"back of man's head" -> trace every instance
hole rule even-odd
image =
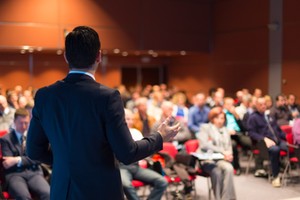
[[[68,62],[70,68],[85,69],[89,68],[94,64],[99,52],[101,46],[100,42],[99,37],[96,31],[89,27],[83,26],[79,26],[75,28],[66,36],[65,45],[65,55]]]

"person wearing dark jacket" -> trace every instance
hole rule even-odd
[[[256,106],[256,111],[249,116],[248,123],[248,132],[251,139],[255,142],[257,146],[262,145],[266,146],[271,164],[273,180],[272,183],[273,187],[281,187],[280,177],[278,176],[280,168],[280,150],[284,150],[287,151],[287,146],[285,141],[286,139],[285,135],[278,125],[277,122],[268,115],[265,115],[266,105],[265,98],[261,97],[257,99]],[[261,167],[262,169],[262,163],[260,163]],[[257,165],[256,168],[260,168]]]
[[[8,191],[12,198],[19,200],[26,200],[31,199],[31,193],[37,197],[42,200],[46,200],[50,199],[50,187],[48,183],[44,177],[42,169],[39,162],[31,159],[25,154],[25,145],[24,138],[29,124],[30,118],[30,114],[25,108],[21,108],[16,110],[14,120],[14,127],[15,127],[12,131],[1,138],[1,148],[3,157],[3,161],[2,163],[4,168],[5,182],[8,187]]]

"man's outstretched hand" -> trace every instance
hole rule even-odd
[[[160,124],[157,131],[160,133],[163,139],[163,142],[167,142],[170,141],[176,136],[180,129],[180,123],[176,123],[175,125],[171,126],[169,126],[170,118],[169,116],[165,121],[162,121],[164,122]]]

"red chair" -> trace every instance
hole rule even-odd
[[[298,146],[294,145],[293,144],[294,140],[293,138],[292,127],[288,125],[284,125],[279,128],[283,129],[281,130],[286,133],[286,137],[288,149],[287,155],[288,157],[288,161],[285,167],[284,171],[282,175],[282,179],[283,185],[287,185],[287,177],[289,174],[290,169],[291,171],[291,164],[295,164],[297,167],[297,171],[299,171],[298,168],[299,163],[299,159],[295,153],[295,149],[298,149]]]
[[[178,151],[174,145],[173,143],[168,142],[164,142],[163,145],[163,149],[159,152],[167,154],[175,160],[176,154],[177,156]],[[168,183],[176,186],[176,190],[179,188],[177,188],[182,182],[182,181],[178,175],[177,175],[173,177],[165,175],[165,179],[166,179]],[[195,187],[195,182],[196,176],[192,175],[189,175],[189,180],[192,181],[193,187],[194,189]],[[165,163],[161,164],[164,166]],[[195,196],[196,194],[196,189],[195,191]]]
[[[185,147],[187,153],[190,154],[194,152],[196,152],[199,147],[199,140],[195,139],[191,139],[193,140],[189,140],[184,143],[184,147]],[[207,178],[208,192],[209,199],[211,199],[212,187],[210,180],[210,175],[204,172],[201,168],[202,167],[198,167],[197,170],[197,175]]]
[[[7,134],[9,132],[6,130],[0,130],[0,137],[1,137]]]
[[[7,191],[3,191],[5,184],[3,183],[5,183],[5,179],[3,169],[4,169],[2,163],[2,159],[3,159],[1,144],[0,145],[0,162],[1,160],[0,167],[0,185],[2,192],[2,196],[3,194],[4,199],[10,199],[11,197]],[[7,132],[6,130],[6,132],[5,135]]]
[[[141,189],[142,189],[142,196],[140,197],[146,197],[147,185],[141,181],[137,180],[132,180],[132,182],[131,182],[134,188],[138,190]]]
[[[196,139],[191,139],[193,140],[189,140],[184,143],[185,148],[187,153],[189,154],[193,152],[196,152],[197,148],[198,150],[199,145],[199,141]]]

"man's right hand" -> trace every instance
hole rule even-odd
[[[164,122],[159,125],[157,132],[159,132],[163,139],[163,142],[167,142],[170,141],[176,136],[180,129],[180,123],[176,123],[174,126],[170,126],[168,125],[170,121],[170,117],[168,117]]]
[[[276,143],[272,140],[266,137],[265,136],[264,141],[266,145],[268,149],[269,148],[276,145]]]
[[[17,164],[21,158],[20,156],[14,157],[9,156],[7,157],[3,157],[3,161],[2,163],[4,168],[7,169]]]

